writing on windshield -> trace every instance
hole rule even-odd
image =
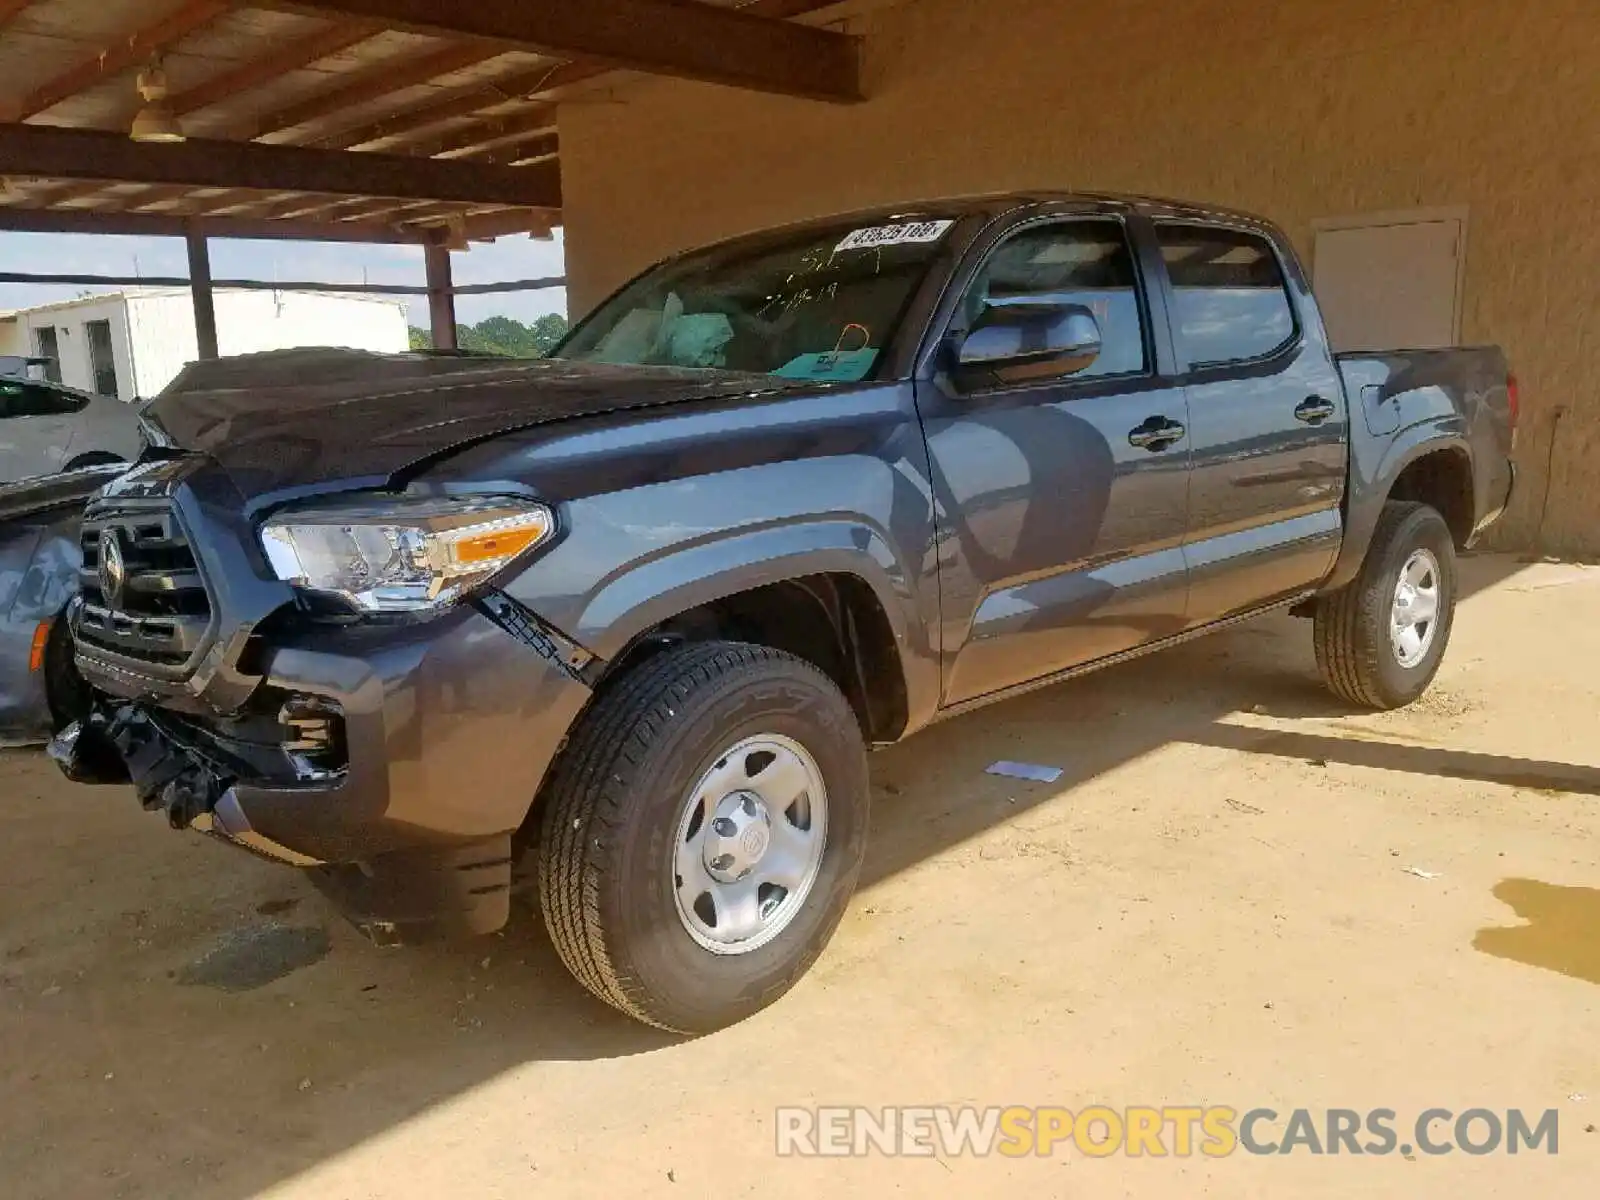
[[[953,223],[949,220],[899,219],[866,224],[838,225],[736,241],[669,261],[636,280],[583,322],[556,356],[604,363],[726,369],[821,381],[854,381],[868,378]]]

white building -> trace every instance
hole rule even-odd
[[[144,288],[93,296],[0,313],[0,355],[37,356],[53,360],[46,377],[73,387],[129,400],[156,395],[189,362],[199,357],[190,293],[184,288]],[[221,356],[303,346],[336,346],[380,352],[399,352],[408,349],[406,302],[391,298],[339,293],[219,289],[213,297]]]

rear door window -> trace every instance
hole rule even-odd
[[[1296,334],[1294,310],[1276,254],[1266,238],[1236,229],[1184,224],[1158,224],[1156,233],[1174,294],[1173,324],[1179,353],[1194,367],[1262,359],[1288,344]]]
[[[35,383],[6,380],[0,387],[0,413],[7,417],[50,416],[74,413],[83,410],[90,397],[65,390],[59,390]]]

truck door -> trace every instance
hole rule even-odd
[[[1158,367],[1151,309],[1121,216],[1103,215],[1038,220],[1018,227],[985,252],[947,322],[938,348],[944,365],[917,391],[930,453],[939,539],[946,704],[960,703],[1136,646],[1182,629],[1187,575],[1181,546],[1187,523],[1188,448],[1184,391]],[[948,368],[966,335],[995,320],[996,309],[1035,297],[1084,305],[1096,316],[1100,353],[1074,369],[996,378],[977,385]]]
[[[1269,238],[1254,228],[1186,221],[1156,221],[1154,231],[1166,272],[1174,348],[1188,386],[1192,469],[1186,553],[1190,576],[1187,624],[1200,625],[1303,591],[1317,584],[1331,568],[1339,547],[1348,429],[1344,393],[1318,320],[1300,317],[1310,306],[1294,302],[1306,286],[1295,264],[1284,259]]]

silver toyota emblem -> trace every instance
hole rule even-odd
[[[126,580],[126,566],[119,538],[115,529],[108,528],[101,531],[98,541],[98,578],[103,598],[108,607],[120,609]]]

